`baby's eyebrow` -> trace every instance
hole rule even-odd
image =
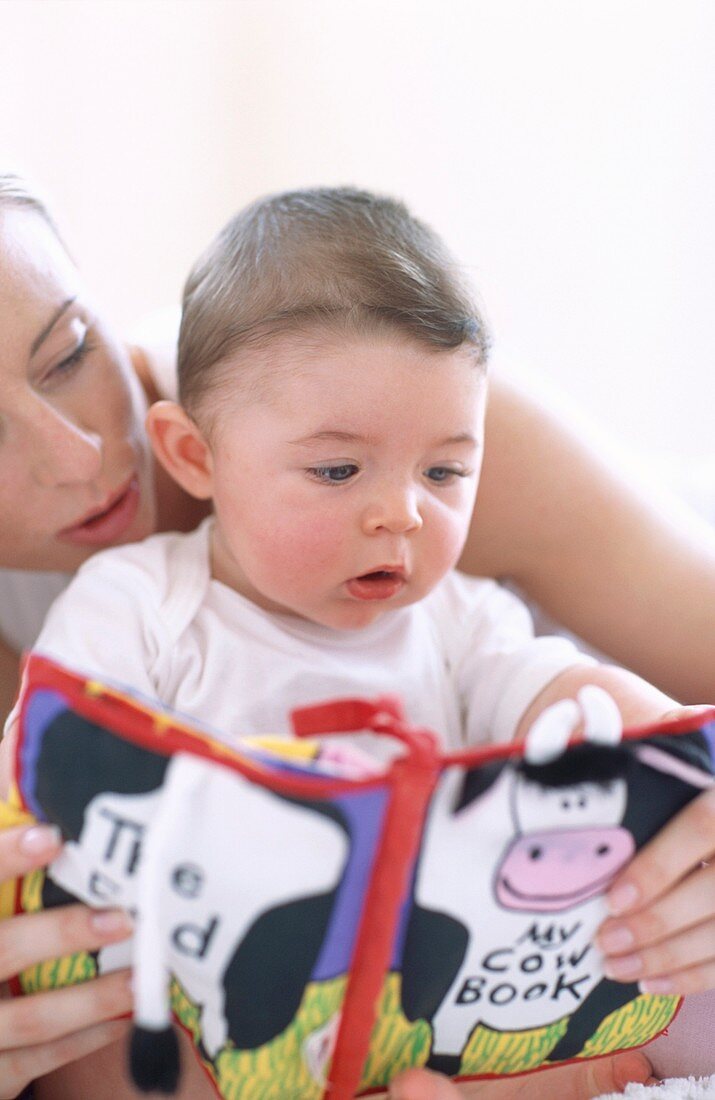
[[[316,442],[322,442],[326,441],[354,443],[372,443],[376,442],[374,437],[366,436],[356,433],[338,430],[321,430],[307,435],[294,440],[289,441],[291,445],[304,445]]]
[[[478,447],[479,443],[475,436],[470,432],[466,431],[441,440],[437,444],[438,446],[447,445],[468,444],[474,447]]]
[[[56,311],[47,325],[41,331],[33,341],[30,348],[30,357],[34,356],[41,345],[50,333],[59,320],[67,310],[75,301],[77,297],[71,297],[64,302]]]
[[[342,442],[351,443],[374,444],[378,442],[374,436],[368,436],[357,433],[339,430],[321,430],[288,442],[292,445],[303,446],[318,442]],[[465,431],[442,439],[435,440],[432,446],[436,447],[467,444],[475,448],[479,446],[478,441],[470,431]]]

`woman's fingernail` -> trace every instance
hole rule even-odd
[[[604,966],[604,972],[606,977],[618,980],[635,978],[642,973],[643,966],[641,957],[634,953],[633,955],[619,956],[607,959]]]
[[[92,914],[91,919],[91,923],[95,931],[101,934],[106,935],[121,933],[129,934],[133,928],[131,918],[127,912],[119,909],[113,910],[103,910]]]
[[[668,978],[659,978],[655,979],[646,979],[638,983],[640,992],[655,995],[667,995],[675,992],[675,987],[673,981]]]
[[[598,942],[601,949],[605,954],[617,954],[627,950],[632,947],[635,941],[635,937],[629,927],[625,925],[615,925],[617,926],[608,927],[598,935]]]
[[[607,902],[609,910],[612,915],[618,915],[632,908],[638,900],[640,895],[639,891],[635,885],[631,883],[625,883],[613,889],[607,896]]]
[[[18,845],[20,850],[27,855],[38,856],[55,850],[62,841],[61,830],[55,825],[36,825],[30,827],[21,834]]]

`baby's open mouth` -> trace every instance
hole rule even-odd
[[[402,570],[378,569],[353,578],[347,582],[347,589],[351,596],[360,600],[388,600],[400,592],[406,583],[406,579]]]

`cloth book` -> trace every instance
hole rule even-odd
[[[33,818],[59,825],[66,844],[55,863],[4,889],[5,910],[29,912],[79,899],[92,906],[124,906],[135,918],[135,933],[129,942],[35,966],[18,975],[13,990],[20,994],[80,981],[119,966],[133,965],[136,1008],[131,1060],[134,1079],[143,1089],[173,1090],[178,1074],[175,1028],[184,1029],[217,1094],[228,1099],[342,1100],[383,1087],[402,1069],[423,1064],[461,1080],[521,1073],[644,1044],[667,1027],[680,1005],[677,997],[652,996],[606,978],[593,935],[606,914],[604,892],[631,856],[675,814],[715,780],[715,711],[621,734],[612,701],[595,687],[582,700],[586,733],[571,738],[574,716],[562,703],[544,712],[523,742],[442,754],[436,732],[409,725],[397,698],[330,700],[292,713],[295,739],[251,738],[231,748],[189,722],[114,687],[89,680],[36,654],[26,664],[13,790],[5,821]],[[382,752],[356,747],[355,735],[366,732]]]

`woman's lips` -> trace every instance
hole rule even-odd
[[[398,594],[406,584],[406,578],[400,570],[377,570],[354,578],[347,582],[346,586],[349,593],[353,598],[366,601],[387,600]]]
[[[140,500],[139,480],[135,475],[122,490],[113,498],[105,509],[91,515],[80,523],[59,532],[58,539],[78,545],[93,546],[110,545],[120,538],[130,527],[137,513]]]

